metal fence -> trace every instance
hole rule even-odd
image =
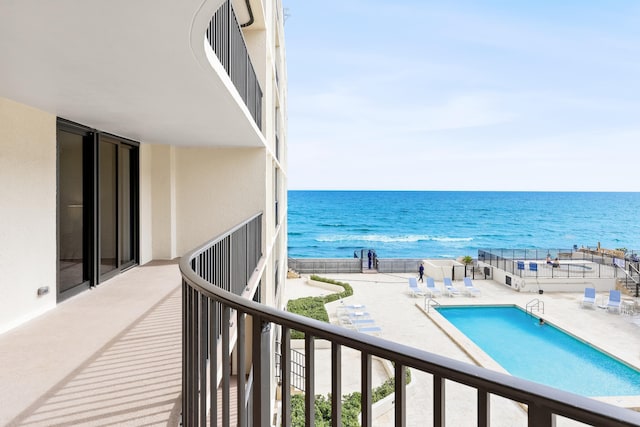
[[[540,250],[516,249],[480,249],[478,253],[478,261],[505,271],[510,274],[521,277],[550,278],[596,278],[613,279],[624,276],[617,268],[625,268],[626,261],[603,254],[598,255],[570,249],[564,250],[560,249]]]
[[[359,258],[346,258],[342,259],[336,258],[317,258],[312,259],[300,258],[296,259],[288,258],[288,267],[297,272],[303,274],[343,273],[360,273],[367,269],[366,261]],[[373,267],[378,273],[406,273],[417,272],[421,259],[386,259],[376,258],[376,263]]]

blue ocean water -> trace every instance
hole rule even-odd
[[[379,258],[454,258],[467,255],[476,258],[478,249],[491,248],[526,249],[569,249],[575,246],[596,247],[599,241],[603,248],[615,249],[623,247],[637,252],[640,248],[640,193],[568,192],[513,192],[379,191],[308,191],[296,190],[288,192],[288,256],[292,258],[348,258],[361,249],[375,249]]]

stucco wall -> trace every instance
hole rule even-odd
[[[181,255],[199,245],[229,229],[256,213],[264,210],[265,202],[265,149],[247,148],[236,149],[216,148],[177,148],[176,153],[176,200],[177,252]]]
[[[56,300],[56,117],[52,115],[0,97],[0,187],[0,334],[54,307]],[[37,297],[37,289],[45,286],[49,286],[49,294]]]

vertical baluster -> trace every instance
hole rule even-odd
[[[397,362],[395,364],[395,427],[404,427],[406,423],[406,367]]]
[[[528,405],[528,425],[536,427],[555,427],[555,418],[552,412],[546,407],[541,406],[537,404],[530,402]]]
[[[189,303],[190,291],[191,289],[187,283],[183,279],[182,300],[182,308],[183,318],[182,331],[182,358],[183,362],[182,371],[182,414],[183,424],[188,426],[193,424],[189,398],[190,394],[191,379],[190,376],[190,355],[189,351],[190,345],[189,341],[190,331],[189,319],[191,315]]]
[[[270,397],[271,375],[270,368],[272,355],[270,341],[271,334],[270,332],[271,324],[254,315],[253,320],[252,347],[252,358],[254,370],[253,397],[253,425],[259,427],[266,427],[270,426]]]
[[[217,369],[218,363],[218,354],[217,350],[218,344],[218,332],[219,328],[218,303],[213,300],[209,300],[209,323],[209,369],[210,399],[209,403],[210,411],[210,426],[217,426],[218,414],[217,398],[218,396],[218,373]]]
[[[281,401],[282,427],[291,427],[291,359],[290,336],[290,329],[283,325],[281,336],[281,361],[280,365],[281,371]]]
[[[372,410],[371,387],[372,382],[371,373],[371,355],[365,352],[361,352],[361,399],[362,427],[372,427],[372,418],[371,414]]]
[[[445,392],[445,383],[442,376],[434,374],[433,377],[433,387],[434,423],[433,422],[434,427],[444,427],[445,423],[445,402],[444,398]]]
[[[332,344],[332,351],[331,355],[332,367],[331,388],[332,392],[332,427],[338,427],[342,426],[341,414],[342,410],[341,373],[341,367],[342,363],[341,354],[341,346],[333,341]]]
[[[238,311],[236,316],[237,322],[237,385],[237,407],[238,425],[241,427],[246,427],[247,423],[246,408],[245,404],[246,400],[245,388],[246,380],[246,374],[245,363],[246,359],[245,354],[245,314]]]
[[[478,396],[477,399],[477,417],[478,415],[477,426],[480,427],[486,427],[490,425],[490,397],[488,392],[484,389],[478,388],[477,391]]]
[[[222,306],[222,327],[221,331],[222,337],[222,406],[221,410],[222,416],[222,426],[230,426],[230,370],[231,366],[230,359],[230,308],[227,306]]]
[[[207,396],[206,353],[208,334],[208,297],[201,295],[198,302],[200,305],[199,311],[200,309],[199,343],[197,355],[199,364],[199,371],[198,375],[199,379],[199,398],[200,414],[199,425],[204,426],[206,425],[207,408]]]
[[[314,337],[308,333],[305,333],[305,425],[308,427],[315,427],[315,379],[314,375],[315,371],[315,350]]]

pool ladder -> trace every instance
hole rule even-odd
[[[535,309],[539,312],[542,312],[544,315],[544,301],[542,301],[537,298],[535,298],[527,303],[526,306],[526,310],[527,314],[532,315],[534,309]]]
[[[425,310],[429,313],[431,305],[440,306],[440,303],[439,303],[434,299],[430,297],[425,297],[425,303],[424,301]]]

